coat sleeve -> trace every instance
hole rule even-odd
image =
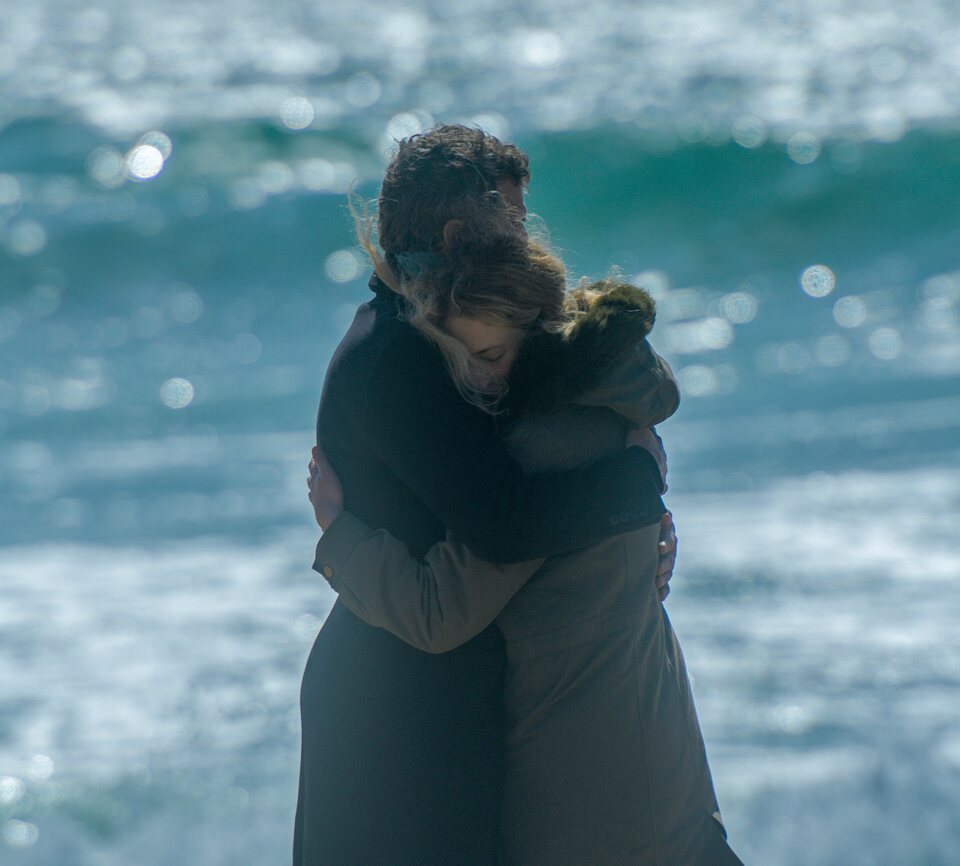
[[[373,368],[364,405],[364,431],[369,447],[457,538],[479,557],[494,562],[517,562],[572,551],[624,532],[658,522],[665,511],[658,492],[659,476],[654,460],[645,450],[633,447],[605,457],[588,466],[562,472],[527,475],[507,453],[490,416],[465,401],[457,391],[437,350],[418,337],[386,346]]]
[[[372,626],[383,628],[417,649],[433,653],[449,651],[468,641],[489,626],[508,601],[539,567],[543,558],[501,566],[479,559],[464,546],[449,538],[432,546],[421,562],[411,555],[406,545],[384,530],[374,530],[348,512],[342,512],[328,527],[318,543],[313,568],[325,577],[351,612]]]
[[[643,428],[648,428],[662,422],[676,411],[680,397],[676,380],[669,365],[650,345],[646,339],[628,343],[605,369],[599,381],[592,387],[574,399],[580,405],[608,407],[634,425]]]

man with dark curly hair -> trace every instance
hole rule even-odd
[[[528,157],[514,145],[501,143],[498,139],[479,130],[456,125],[446,125],[402,141],[385,174],[378,202],[379,226],[379,244],[386,254],[388,264],[395,268],[410,254],[434,254],[475,238],[483,240],[495,233],[522,230],[522,222],[526,215],[523,193],[530,176]]]
[[[488,866],[499,860],[498,831],[504,768],[504,641],[493,625],[451,653],[433,655],[417,650],[385,631],[367,625],[337,601],[317,637],[306,666],[301,689],[302,751],[293,858],[295,866]],[[518,562],[568,552],[661,520],[660,477],[654,457],[642,448],[629,448],[574,470],[526,476],[498,438],[494,417],[461,397],[438,350],[406,319],[405,300],[375,276],[370,280],[375,299],[362,305],[328,368],[318,415],[318,439],[345,489],[345,507],[370,526],[387,530],[419,557],[451,530],[477,555],[492,562]],[[379,201],[379,241],[394,276],[404,280],[455,256],[458,246],[473,237],[523,232],[523,187],[530,174],[525,154],[478,129],[447,124],[401,142],[387,171]],[[672,551],[665,551],[662,568],[672,569]],[[335,579],[332,569],[320,565],[325,577]]]

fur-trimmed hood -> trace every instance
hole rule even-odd
[[[592,392],[610,390],[611,378],[621,380],[629,374],[635,386],[647,390],[666,387],[673,393],[659,402],[673,403],[659,411],[665,417],[675,411],[677,399],[676,384],[668,366],[652,351],[645,339],[655,323],[655,301],[645,290],[624,284],[617,284],[609,290],[595,295],[588,293],[579,297],[581,312],[567,332],[560,334],[542,331],[527,337],[510,375],[505,407],[510,417],[555,412]],[[614,390],[622,394],[624,382],[619,380]]]

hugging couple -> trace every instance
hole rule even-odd
[[[652,427],[674,413],[680,397],[671,370],[645,340],[654,322],[654,301],[642,290],[610,278],[568,292],[563,264],[524,231],[528,159],[519,149],[477,129],[448,124],[402,141],[386,173],[378,203],[378,248],[363,217],[357,232],[371,258],[373,299],[362,305],[328,368],[318,415],[318,444],[310,463],[309,496],[322,531],[314,565],[339,595],[306,661],[301,691],[302,751],[293,861],[298,866],[725,866],[741,862],[727,845],[682,654],[662,604],[675,559],[676,535],[663,505],[667,459]]]

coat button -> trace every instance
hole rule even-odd
[[[323,576],[327,579],[333,578],[333,570],[331,566],[327,565],[323,567],[322,572]]]
[[[612,515],[609,519],[610,524],[614,526],[617,526],[620,522],[620,518],[616,515]]]

